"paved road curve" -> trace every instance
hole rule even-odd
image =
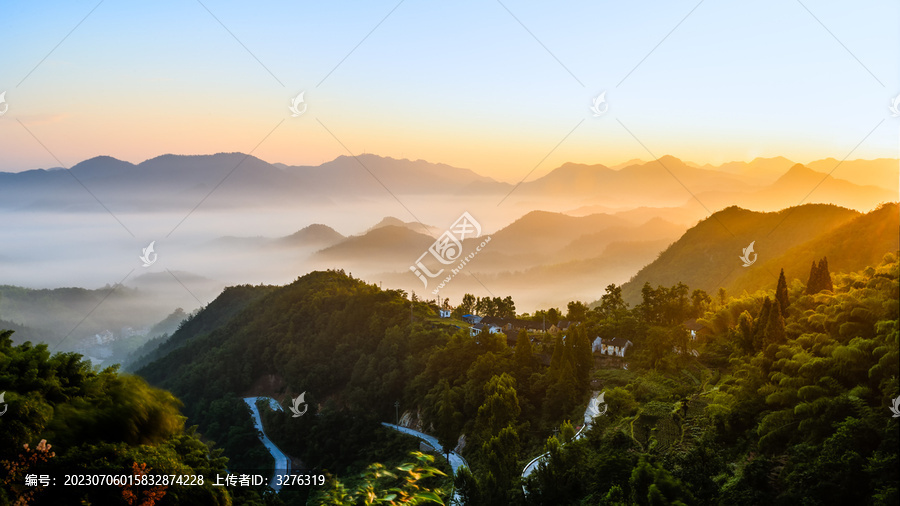
[[[281,406],[273,399],[266,397],[248,397],[243,399],[250,408],[254,426],[257,430],[261,441],[265,446],[275,460],[275,469],[273,477],[269,482],[269,486],[277,492],[281,490],[281,486],[276,485],[277,481],[275,477],[280,474],[289,474],[291,469],[290,464],[290,458],[283,452],[269,439],[264,431],[259,411],[256,405],[257,400],[268,400],[271,408],[276,411],[283,411]]]
[[[387,427],[418,438],[424,441],[437,451],[443,455],[447,455],[443,448],[438,442],[436,438],[421,432],[415,430],[400,426],[383,422],[382,425]],[[457,472],[458,468],[462,466],[469,467],[465,459],[458,454],[451,451],[449,454],[449,462],[454,476]],[[462,505],[462,499],[458,494],[458,492],[454,492],[451,504]]]
[[[595,391],[585,411],[584,418],[584,424],[572,440],[580,439],[584,435],[584,431],[592,424],[594,418],[606,412],[606,408],[604,402],[604,394],[597,396]],[[523,479],[528,477],[549,454],[545,453],[529,461],[523,470],[522,475]],[[603,412],[599,409],[603,405]],[[523,490],[525,488],[523,484]]]

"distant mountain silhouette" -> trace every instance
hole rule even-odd
[[[806,164],[810,169],[831,175],[836,178],[846,180],[858,185],[869,186],[876,186],[890,190],[896,190],[900,181],[900,166],[897,159],[882,158],[871,160],[848,160],[841,162],[831,157]]]
[[[388,197],[392,194],[453,194],[472,184],[497,183],[493,180],[468,170],[422,161],[399,160],[372,155],[344,156],[314,167],[271,164],[241,152],[194,156],[166,155],[153,158],[136,165],[107,156],[100,156],[80,162],[69,169],[33,170],[16,173],[0,173],[0,209],[50,209],[76,211],[104,211],[98,200],[113,211],[153,211],[190,208],[202,201],[207,207],[228,206],[292,205],[301,200],[308,204],[326,204],[352,197]]]
[[[406,159],[397,159],[369,154],[363,154],[355,157],[343,156],[317,166],[285,166],[283,171],[298,178],[317,191],[340,195],[369,195],[390,196],[390,193],[399,194],[453,194],[462,192],[467,186],[474,184],[497,183],[493,179],[479,175],[468,169],[457,168],[445,164],[433,163],[422,160],[411,161]]]
[[[610,215],[596,214],[583,217],[575,217],[560,213],[541,211],[533,211],[493,234],[490,250],[491,254],[502,253],[511,255],[529,253],[547,254],[558,251],[568,244],[584,235],[593,234],[617,226],[623,227],[630,225],[627,221]]]
[[[435,237],[444,232],[436,227],[413,221],[411,222],[404,222],[397,218],[388,216],[384,218],[375,225],[367,229],[370,231],[379,228],[389,226],[394,226],[406,228],[414,232],[430,235]]]
[[[680,207],[697,197],[710,212],[734,204],[756,209],[776,209],[795,204],[814,188],[810,201],[834,203],[868,211],[880,202],[897,200],[897,160],[884,159],[843,162],[827,159],[814,162],[803,170],[782,157],[758,158],[750,162],[730,162],[717,167],[684,162],[670,155],[648,162],[633,160],[611,168],[606,166],[566,163],[539,178],[516,186],[461,168],[419,160],[396,159],[369,154],[340,157],[317,166],[294,166],[267,162],[243,153],[221,153],[213,155],[164,155],[134,164],[103,155],[78,163],[70,169],[31,170],[17,173],[0,173],[0,209],[87,211],[139,212],[189,210],[201,203],[206,208],[344,204],[357,199],[390,199],[400,196],[438,196],[445,198],[488,196],[499,200],[508,194],[511,202],[536,208],[565,199],[573,208],[584,207],[580,214],[638,207],[657,208]]]
[[[779,156],[771,158],[756,158],[749,162],[738,161],[725,163],[717,167],[713,167],[709,165],[702,167],[742,176],[755,184],[770,184],[787,171],[787,170],[796,163],[784,157]]]
[[[346,265],[363,266],[375,264],[387,264],[395,266],[396,270],[405,271],[411,263],[433,243],[435,238],[412,230],[403,226],[387,225],[375,228],[361,235],[349,237],[339,243],[319,251],[313,256],[313,260],[316,264],[340,266]],[[348,260],[353,263],[347,264]]]
[[[712,191],[744,192],[749,184],[738,176],[714,170],[692,167],[671,156],[663,156],[659,160],[628,166],[616,171],[602,165],[565,164],[533,182],[523,183],[516,193],[532,197],[536,195],[576,198],[583,201],[589,199],[609,205],[620,206],[651,202],[661,205],[680,205],[690,198],[693,193]]]
[[[555,258],[558,262],[573,260],[583,260],[598,257],[610,244],[643,241],[662,241],[667,245],[676,240],[684,233],[686,227],[668,222],[661,218],[653,218],[639,226],[620,226],[612,227],[603,231],[584,235],[573,241],[559,251]]]
[[[277,241],[280,245],[287,246],[296,246],[322,248],[334,245],[346,238],[330,227],[322,224],[312,224],[290,235],[278,239]]]

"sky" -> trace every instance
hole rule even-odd
[[[667,154],[704,164],[782,155],[798,162],[826,159],[900,157],[900,118],[891,117],[889,106],[900,90],[900,3],[885,1],[858,2],[814,1],[528,2],[505,0],[443,2],[399,1],[293,3],[204,0],[140,2],[67,0],[58,2],[4,1],[0,24],[0,91],[5,92],[0,119],[0,172],[71,165],[103,154],[136,163],[163,154],[251,153],[265,161],[313,166],[341,155],[365,153],[446,163],[512,182],[539,177],[565,162],[616,164],[634,158],[647,160]],[[302,91],[306,111],[294,118],[287,106]],[[592,100],[605,91],[606,101],[599,116],[591,111]]]

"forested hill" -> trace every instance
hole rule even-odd
[[[777,274],[780,268],[784,268],[786,279],[800,279],[805,282],[808,278],[811,263],[821,257],[827,257],[830,270],[834,272],[853,272],[879,263],[885,252],[892,252],[900,249],[900,210],[897,203],[887,203],[876,209],[853,219],[808,241],[791,248],[780,255],[773,256],[771,252],[760,253],[759,260],[749,268],[741,270],[741,276],[725,287],[729,292],[737,294],[745,290],[752,292],[771,283],[773,273]]]
[[[262,285],[257,286],[245,285],[224,288],[221,294],[198,314],[203,316],[192,315],[178,324],[178,328],[171,337],[166,335],[150,340],[132,354],[128,369],[134,371],[168,354],[201,336],[205,336],[214,330],[224,325],[234,316],[245,308],[251,303],[272,292],[277,287]]]
[[[746,272],[738,256],[752,241],[759,261],[747,269],[763,270],[763,263],[781,256],[790,249],[816,239],[859,216],[859,212],[828,204],[807,204],[769,213],[751,211],[734,206],[716,212],[687,231],[681,238],[660,254],[658,258],[642,269],[629,281],[621,286],[624,299],[632,305],[640,302],[643,284],[671,286],[681,282],[691,287],[713,293],[721,287],[728,287]],[[848,265],[841,267],[853,270],[862,269],[878,259],[886,252],[895,250],[897,246],[883,247],[884,239],[851,234],[847,238],[851,244],[840,245],[850,250],[874,251],[873,255],[848,255]],[[783,264],[775,266],[769,265],[766,276],[753,276],[751,285],[745,283],[741,286],[752,292],[773,282]],[[803,258],[807,270],[812,259]],[[895,228],[892,238],[895,242],[898,235]],[[896,203],[884,207],[892,207],[896,215]]]
[[[369,445],[379,445],[379,422],[394,419],[394,403],[404,397],[404,390],[426,361],[425,349],[446,340],[445,332],[424,330],[410,337],[410,303],[402,291],[383,290],[336,271],[310,273],[283,287],[245,287],[239,298],[247,303],[227,319],[210,311],[220,305],[217,299],[174,334],[172,351],[136,371],[154,385],[173,391],[183,402],[190,423],[198,424],[201,432],[223,448],[235,467],[265,467],[269,461],[251,426],[243,395],[270,395],[289,407],[291,397],[304,392],[312,414],[324,405],[333,406],[334,417],[309,415],[301,419],[284,418],[295,423],[287,430],[311,438],[314,444],[340,445],[321,457],[308,443],[292,445],[276,439],[285,452],[336,472],[349,466],[358,471],[382,455],[368,454]],[[429,310],[420,302],[415,317],[417,321]],[[277,427],[268,419],[265,424],[270,436]]]
[[[386,291],[334,271],[311,273],[286,286],[266,289],[268,293],[255,299],[229,318],[221,321],[218,315],[202,311],[188,323],[213,330],[193,336],[173,351],[137,371],[149,381],[174,392],[184,401],[186,411],[190,416],[209,412],[209,402],[228,393],[238,395],[249,389],[260,378],[276,374],[292,392],[308,391],[319,400],[338,390],[349,380],[353,364],[362,356],[374,353],[389,326],[409,324],[410,312],[409,303],[399,291]],[[180,330],[171,340],[183,339]],[[209,308],[217,307],[214,301]]]
[[[311,273],[284,287],[273,287],[209,332],[198,334],[138,373],[182,398],[185,412],[202,434],[224,448],[230,468],[265,464],[266,457],[240,397],[250,391],[275,397],[287,408],[291,398],[304,391],[310,414],[293,418],[288,411],[261,410],[266,432],[281,449],[311,467],[344,477],[372,462],[402,458],[403,442],[378,425],[395,417],[395,402],[443,445],[454,447],[465,436],[462,453],[472,467],[457,474],[456,487],[470,506],[509,504],[730,504],[895,504],[898,497],[898,424],[888,408],[898,393],[898,254],[890,252],[864,270],[832,277],[823,258],[810,286],[781,279],[755,294],[715,300],[682,284],[643,290],[641,303],[629,310],[616,286],[609,286],[599,308],[581,312],[582,323],[559,335],[519,332],[513,349],[503,334],[452,332],[427,303],[409,301],[402,291],[380,289],[336,271]],[[578,440],[572,439],[592,390],[604,391],[608,411]],[[624,358],[595,355],[590,343],[595,336],[631,341]],[[542,452],[549,452],[546,464],[521,480],[523,465]],[[681,322],[694,317],[700,326],[694,341]],[[209,325],[203,310],[192,319],[193,325]]]

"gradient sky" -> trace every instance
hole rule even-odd
[[[510,181],[537,177],[567,161],[611,164],[669,154],[704,164],[780,155],[802,162],[823,158],[898,157],[900,118],[892,118],[887,107],[900,89],[900,3],[887,2],[787,1],[558,2],[548,3],[491,0],[446,2],[259,2],[196,0],[142,2],[65,0],[56,2],[4,1],[0,23],[0,81],[9,109],[0,119],[0,172],[53,167],[103,154],[137,163],[164,153],[193,154],[241,151],[271,162],[317,164],[351,152],[444,162]],[[598,119],[590,113],[591,99],[605,90],[610,110]],[[308,112],[292,119],[286,106],[304,90]]]

